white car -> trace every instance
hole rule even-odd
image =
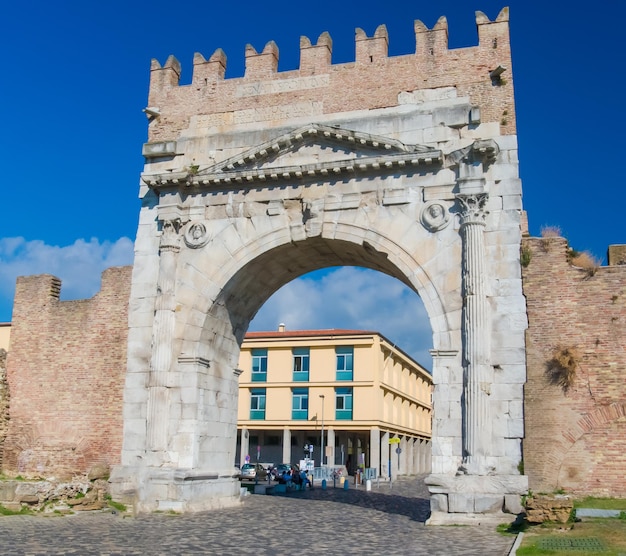
[[[267,471],[261,464],[257,464],[245,463],[241,468],[240,476],[240,480],[249,479],[253,479],[257,478],[263,480],[267,478]]]

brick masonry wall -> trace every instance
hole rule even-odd
[[[7,375],[11,400],[8,433],[4,445],[3,470],[6,474],[60,478],[87,472],[96,463],[119,464],[122,444],[122,404],[127,351],[128,305],[132,267],[114,267],[103,272],[101,291],[91,299],[75,301],[59,301],[60,281],[51,275],[19,277],[16,286],[10,347],[7,362]]]
[[[9,393],[6,372],[6,351],[2,348],[0,348],[0,469],[2,469],[3,451],[4,442],[7,434],[9,413]]]
[[[525,390],[525,420],[524,465],[531,489],[536,492],[550,492],[561,487],[569,492],[592,495],[626,497],[626,402],[625,389],[626,367],[626,266],[600,267],[592,277],[585,270],[572,267],[567,260],[568,243],[563,238],[541,239],[529,238],[524,240],[522,249],[531,255],[530,264],[523,269],[523,286],[527,301],[529,324],[527,335],[527,382]],[[551,382],[546,371],[546,364],[558,346],[575,348],[580,357],[572,386],[566,390]]]
[[[225,79],[226,56],[219,48],[207,61],[200,53],[195,55],[192,84],[179,86],[181,67],[176,57],[170,56],[163,66],[156,60],[152,60],[149,100],[149,106],[157,109],[160,115],[152,120],[149,127],[149,142],[176,140],[182,131],[190,127],[191,117],[216,115],[229,118],[228,122],[250,123],[283,119],[286,111],[293,115],[300,112],[308,117],[357,110],[367,110],[398,106],[400,93],[444,87],[456,87],[458,96],[469,96],[474,106],[480,107],[482,122],[500,122],[502,135],[515,134],[516,128],[508,18],[506,7],[493,23],[483,16],[477,17],[479,44],[473,47],[448,49],[448,32],[446,19],[442,17],[433,29],[428,29],[420,22],[415,22],[416,46],[415,54],[388,57],[388,38],[386,28],[381,25],[370,38],[357,28],[355,39],[355,62],[332,65],[332,40],[327,33],[322,34],[314,45],[306,38],[302,38],[299,70],[277,72],[279,54],[277,45],[271,41],[259,54],[250,45],[246,50],[246,68],[244,77]],[[489,73],[500,66],[506,69],[499,80],[492,80]],[[218,132],[226,123],[216,117],[214,123]],[[315,86],[304,85],[315,82]]]

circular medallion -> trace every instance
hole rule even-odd
[[[191,248],[198,248],[202,247],[208,243],[209,237],[206,226],[203,222],[197,221],[193,221],[188,224],[184,234],[185,243]]]
[[[420,219],[425,228],[432,232],[438,231],[446,227],[450,220],[450,216],[445,206],[438,202],[433,202],[425,205],[421,212]]]

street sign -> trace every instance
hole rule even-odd
[[[396,451],[397,454],[401,454],[402,450],[400,447],[397,447],[395,451]]]
[[[399,444],[400,442],[400,438],[394,437],[396,438],[390,438],[389,441],[390,444]]]

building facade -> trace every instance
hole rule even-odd
[[[359,469],[374,468],[377,476],[384,477],[399,475],[430,472],[431,406],[432,379],[430,373],[378,332],[355,330],[321,330],[287,331],[282,324],[276,332],[248,332],[241,347],[238,409],[237,460],[241,464],[248,460],[277,463],[298,463],[309,454],[315,466],[340,467],[345,466],[351,475]]]

